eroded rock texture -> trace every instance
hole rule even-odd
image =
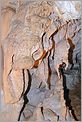
[[[2,71],[3,77],[1,96],[1,100],[2,106],[1,104],[2,117],[4,120],[4,115],[6,120],[31,121],[71,121],[76,120],[76,121],[80,120],[80,97],[76,96],[74,97],[73,91],[78,89],[80,82],[81,78],[80,77],[81,53],[80,55],[81,41],[81,24],[80,11],[81,3],[78,1],[36,1],[20,0],[14,1],[8,1],[5,5],[2,1],[2,12],[1,10],[2,18],[2,30],[1,49],[2,53],[1,54],[3,65]],[[76,99],[77,105],[78,103],[78,108],[75,108],[75,103],[73,99]],[[78,86],[77,88],[74,86]]]

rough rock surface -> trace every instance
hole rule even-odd
[[[80,52],[81,46],[81,26],[80,9],[81,3],[78,1],[53,1],[55,0],[49,1],[34,1],[24,0],[10,1],[3,6],[3,1],[2,4],[2,37],[0,45],[1,54],[2,60],[1,58],[1,63],[0,68],[4,60],[3,66],[3,70],[1,70],[2,74],[3,74],[3,78],[2,78],[0,74],[0,80],[3,79],[1,93],[1,106],[2,118],[6,120],[37,121],[67,121],[80,120],[80,95],[78,97],[74,95],[75,89],[79,89],[80,80],[81,80],[80,76],[81,56]],[[64,66],[62,65],[63,61],[67,66],[63,69],[64,73],[62,75],[62,68],[59,72],[59,66]],[[75,105],[78,104],[78,107]],[[66,92],[69,91],[69,93]],[[66,98],[65,96],[66,93]],[[71,98],[71,103],[70,101]]]

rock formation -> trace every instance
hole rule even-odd
[[[1,97],[1,101],[2,105],[1,106],[2,116],[3,120],[5,115],[6,120],[31,121],[71,121],[76,120],[76,121],[80,119],[80,117],[78,118],[74,110],[71,99],[69,95],[69,90],[73,88],[76,83],[80,82],[80,73],[81,57],[80,53],[81,43],[81,39],[80,35],[81,31],[81,17],[80,13],[81,3],[78,1],[60,1],[48,0],[42,1],[16,0],[18,1],[12,0],[8,0],[8,3],[4,4],[4,6],[2,1],[2,7],[1,11],[2,19],[1,23],[2,35],[0,46],[0,50],[2,51],[1,56],[2,57],[1,62],[3,62],[1,69],[3,75],[4,76],[0,75],[1,82],[3,80],[2,84]]]

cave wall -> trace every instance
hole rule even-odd
[[[73,112],[74,108],[70,101],[67,106],[67,100],[70,100],[69,95],[66,99],[64,96],[67,89],[72,90],[74,86],[78,84],[80,76],[81,54],[81,29],[80,4],[82,4],[78,1],[30,1],[26,0],[16,1],[12,1],[8,1],[4,5],[2,1],[2,5],[1,13],[2,17],[1,25],[2,32],[1,45],[0,58],[2,54],[1,64],[0,66],[2,71],[2,75],[0,75],[0,79],[2,83],[1,97],[1,101],[2,105],[1,104],[2,117],[4,120],[4,115],[6,120],[37,121],[71,121],[81,119],[77,115],[75,111]],[[59,73],[59,70],[60,65],[63,69],[64,74],[62,74],[61,69]],[[66,80],[66,90],[63,83],[64,81],[64,76]],[[63,61],[66,66],[63,66]],[[72,106],[71,108],[70,110],[70,106]]]

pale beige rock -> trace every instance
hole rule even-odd
[[[1,20],[1,40],[4,40],[7,36],[10,31],[10,24],[12,17],[15,13],[15,10],[13,8],[9,7],[3,9],[1,17],[2,17]]]
[[[49,5],[47,1],[41,1],[43,2],[37,1],[39,2],[34,2],[34,3],[29,5],[29,15],[36,15],[42,17],[47,17],[51,14],[52,10],[52,6],[50,4]]]

